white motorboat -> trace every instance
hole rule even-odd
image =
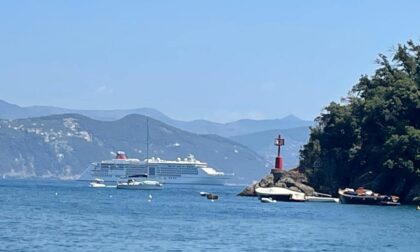
[[[305,194],[301,192],[294,191],[286,188],[277,187],[273,187],[265,188],[260,187],[255,189],[255,191],[261,201],[262,198],[271,198],[272,200],[281,201],[287,201],[304,202],[305,200]]]
[[[163,189],[163,185],[158,181],[152,180],[147,179],[147,175],[134,175],[129,177],[118,181],[117,184],[116,188],[119,189],[140,190],[158,190]]]
[[[260,200],[262,203],[274,203],[278,201],[274,200],[271,198],[262,197]]]
[[[96,178],[90,182],[89,186],[91,187],[98,188],[102,188],[107,186],[104,184],[104,180],[99,178]]]

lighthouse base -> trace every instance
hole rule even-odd
[[[275,168],[278,169],[283,170],[283,158],[281,156],[277,156],[275,160]]]

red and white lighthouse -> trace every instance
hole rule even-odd
[[[278,151],[277,156],[275,160],[275,169],[279,169],[277,170],[281,171],[283,170],[283,158],[281,156],[281,145],[282,147],[285,143],[284,138],[281,138],[281,135],[278,135],[278,138],[275,139],[275,145],[278,146]]]

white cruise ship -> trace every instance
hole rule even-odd
[[[152,158],[141,161],[138,159],[127,158],[124,152],[118,151],[116,156],[113,160],[108,160],[92,163],[81,175],[79,179],[89,181],[98,178],[102,179],[105,181],[116,181],[122,177],[126,177],[141,174],[147,174],[149,178],[165,183],[194,184],[200,184],[221,185],[226,184],[227,180],[233,177],[233,174],[227,174],[218,171],[206,165],[208,164],[197,160],[191,155],[184,159],[183,160],[179,158],[175,161],[164,160],[157,158]]]

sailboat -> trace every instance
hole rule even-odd
[[[148,179],[148,175],[146,174],[135,174],[137,175],[133,175],[126,177],[120,178],[117,182],[117,189],[142,190],[159,190],[163,189],[163,184],[158,181]],[[147,117],[146,121],[147,129],[147,142],[146,146],[147,164],[147,171],[149,167],[148,163],[149,157],[149,121]]]
[[[130,176],[127,178],[122,178],[121,180],[117,182],[117,189],[142,190],[159,190],[163,189],[163,185],[158,181],[152,180],[147,179],[147,175],[145,174],[140,174],[138,175],[134,175]]]

